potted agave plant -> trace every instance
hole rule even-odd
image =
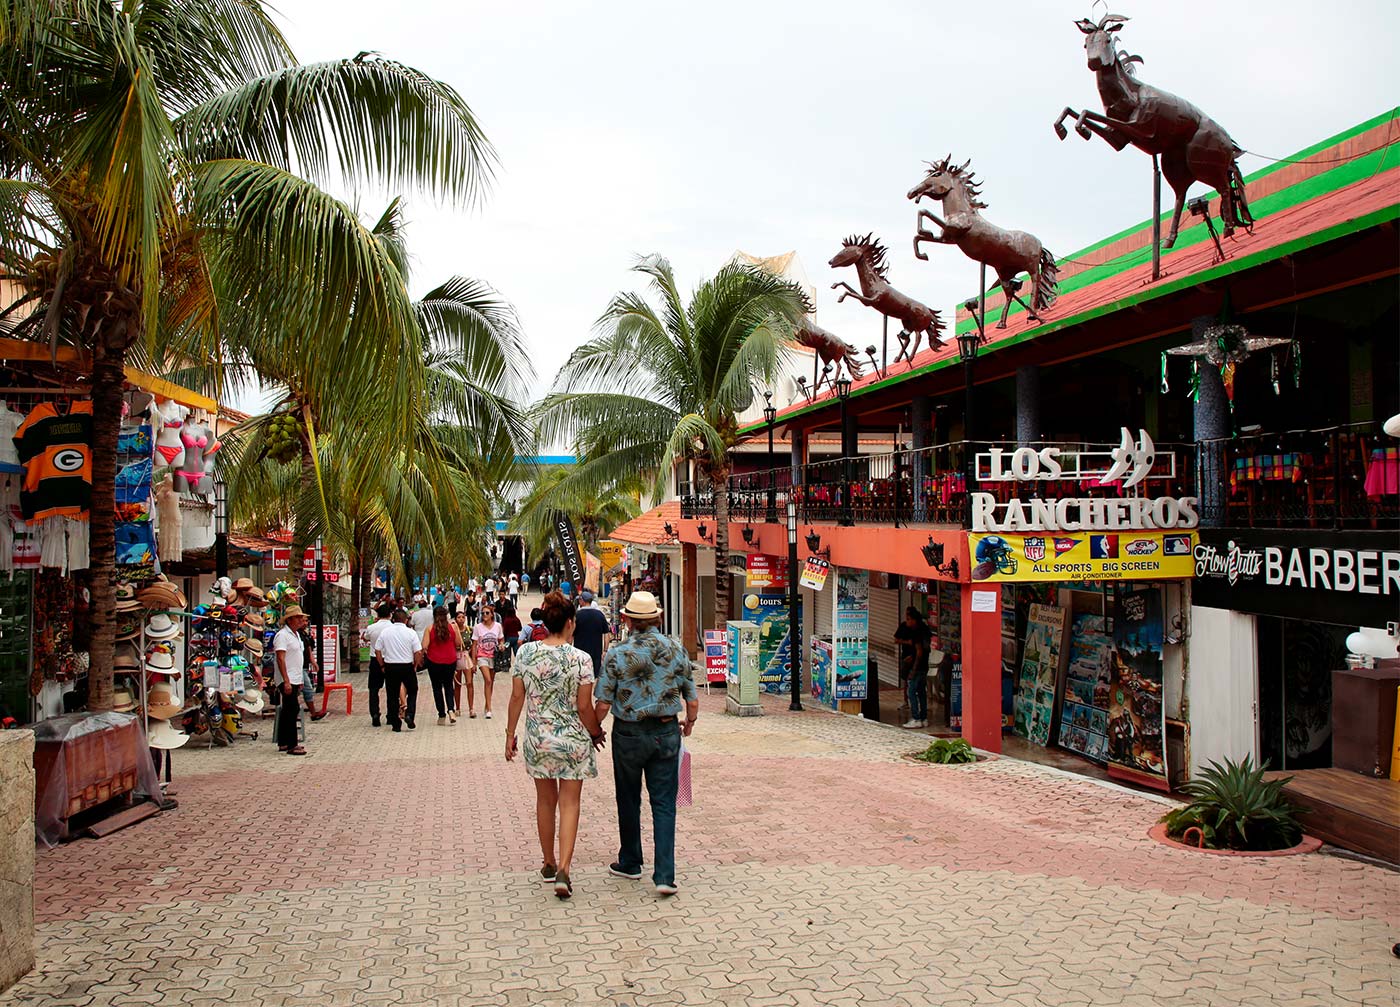
[[[1241,761],[1211,762],[1198,778],[1183,785],[1182,790],[1191,798],[1190,802],[1165,814],[1149,834],[1155,839],[1175,847],[1225,854],[1267,856],[1316,851],[1321,841],[1304,835],[1298,816],[1304,809],[1290,803],[1282,793],[1292,777],[1269,780],[1264,777],[1265,768],[1247,756]]]

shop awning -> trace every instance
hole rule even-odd
[[[666,535],[665,526],[668,522],[674,530],[679,530],[681,515],[680,501],[667,501],[616,528],[610,536],[611,540],[644,546],[673,545],[678,544],[675,535]]]
[[[39,363],[56,363],[73,367],[86,367],[86,353],[74,347],[60,346],[53,355],[46,344],[31,341],[0,337],[0,359],[15,361],[31,361]],[[187,407],[203,409],[216,416],[220,408],[216,400],[162,378],[128,366],[123,370],[127,382],[153,394],[174,400]]]

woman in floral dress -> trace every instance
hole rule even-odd
[[[515,658],[505,753],[508,762],[517,754],[516,728],[523,709],[525,716],[524,761],[536,787],[538,830],[543,859],[540,875],[546,883],[553,883],[556,896],[567,899],[573,892],[569,873],[577,835],[582,782],[597,775],[594,753],[606,740],[594,713],[592,661],[587,654],[571,645],[575,618],[575,605],[557,590],[546,597],[542,606],[546,638],[522,644]],[[555,858],[556,814],[559,856]]]

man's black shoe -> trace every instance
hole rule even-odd
[[[629,868],[615,862],[610,864],[608,869],[610,874],[614,876],[631,880],[639,880],[642,875],[641,868]]]
[[[400,733],[402,729],[400,723],[394,723],[392,726],[392,731],[396,733]]]
[[[376,727],[381,726],[380,718],[376,717],[372,717],[372,727]]]
[[[411,730],[417,729],[415,723],[413,719],[407,719],[406,721],[407,727]]]

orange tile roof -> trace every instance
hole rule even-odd
[[[676,544],[678,540],[673,536],[667,536],[664,529],[665,524],[670,523],[674,529],[678,530],[681,517],[680,501],[668,501],[621,525],[610,534],[610,539],[640,545]]]

